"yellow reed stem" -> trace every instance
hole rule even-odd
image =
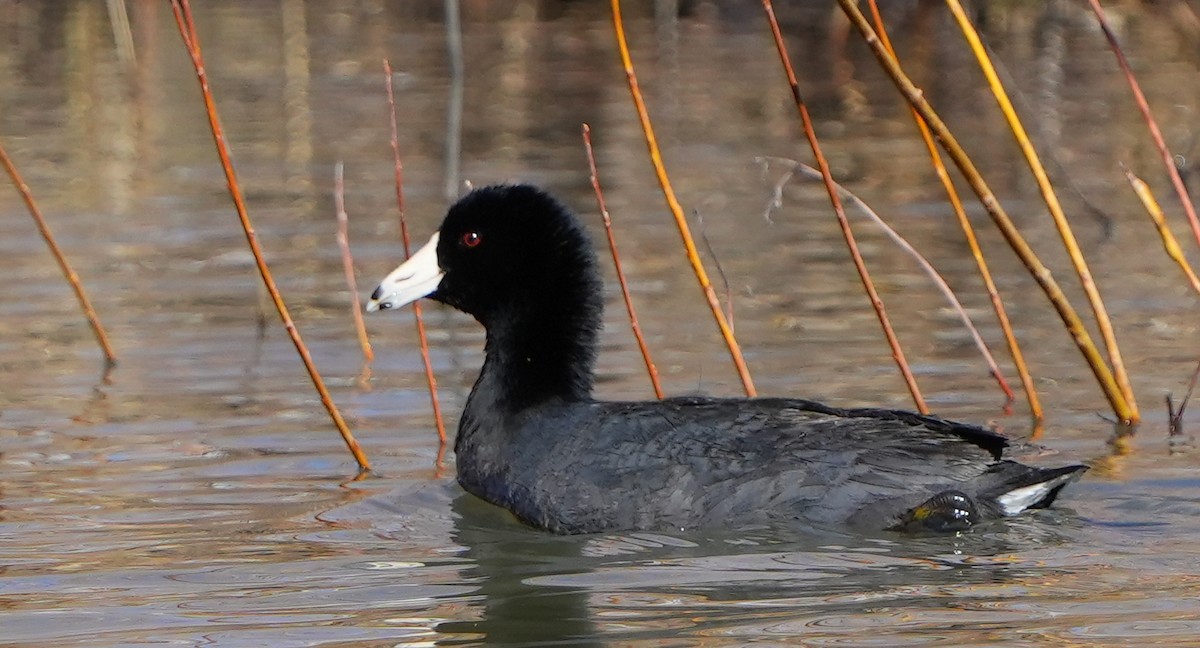
[[[611,0],[614,29],[623,65],[634,104],[642,127],[652,164],[668,207],[674,218],[685,249],[686,255],[708,304],[721,334],[724,339],[747,396],[753,397],[757,394],[740,348],[724,314],[698,253],[685,216],[671,186],[646,107],[641,94],[626,40],[620,8],[620,0]]]
[[[854,0],[836,0],[901,93],[920,114],[944,149],[959,169],[1006,240],[1047,296],[1091,369],[1101,389],[1117,417],[1126,422],[1134,424],[1137,420],[1137,412],[1130,407],[1103,358],[1092,341],[1078,314],[1068,301],[1050,272],[1041,262],[1017,229],[969,157],[940,117],[886,49]]]
[[[1149,186],[1126,168],[1124,172],[1132,188],[1141,201],[1148,214],[1154,222],[1160,236],[1167,255],[1178,264],[1195,291],[1200,295],[1200,280],[1189,264],[1179,244],[1167,224],[1162,211]]]
[[[1138,416],[1136,401],[1108,313],[1085,259],[1046,172],[1003,86],[977,33],[958,0],[945,0],[978,62],[1012,133],[1027,162],[1075,269],[1092,310],[1100,333],[1106,347],[1114,376],[1136,420]]]
[[[1035,424],[1043,420],[1044,414],[1036,388],[1018,341],[1012,328],[1010,320],[978,241],[974,228],[966,214],[960,197],[943,162],[936,143],[927,125],[916,109],[910,107],[914,120],[919,131],[937,176],[945,191],[978,269],[1025,392]],[[879,37],[883,45],[894,58],[896,57],[875,0],[869,0],[869,4]]]

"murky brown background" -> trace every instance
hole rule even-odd
[[[122,359],[107,383],[93,338],[14,190],[0,191],[0,645],[393,645],[477,642],[570,645],[876,645],[1191,644],[1200,628],[1200,465],[1195,450],[1168,447],[1163,394],[1180,394],[1200,352],[1195,299],[1123,180],[1121,162],[1152,183],[1193,263],[1200,260],[1112,57],[1085,6],[1072,2],[990,3],[980,22],[1055,179],[1110,308],[1146,419],[1132,456],[1107,459],[1105,401],[1051,308],[977,207],[972,211],[1046,405],[1048,461],[1097,459],[1097,468],[1065,495],[1062,508],[952,539],[866,538],[783,529],[571,538],[544,537],[469,497],[432,467],[437,448],[409,312],[368,318],[378,356],[365,386],[335,239],[332,166],[344,159],[352,241],[364,294],[400,259],[381,59],[394,65],[409,217],[417,239],[427,237],[462,184],[522,180],[546,185],[598,226],[578,127],[588,121],[641,322],[670,393],[738,394],[740,388],[685,262],[653,177],[616,55],[606,2],[463,2],[464,76],[453,79],[441,2],[196,2],[208,70],[255,225],[304,338],[381,477],[346,484],[355,471],[273,313],[261,328],[257,280],[227,196],[195,81],[165,2],[130,1],[131,39],[116,38],[104,2],[0,2],[0,134],[85,283]],[[843,405],[910,406],[822,192],[812,184],[791,184],[769,222],[763,215],[781,167],[762,170],[755,157],[809,157],[758,3],[659,2],[626,6],[632,50],[672,178],[687,210],[696,210],[733,293],[736,327],[761,393],[819,398]],[[960,294],[999,358],[1006,355],[974,268],[902,103],[829,2],[780,2],[777,8],[834,173],[928,255]],[[939,2],[885,2],[901,56],[1080,308],[1084,307],[1056,234],[974,63]],[[917,267],[869,222],[851,213],[861,245],[926,395],[936,412],[1028,434],[1023,400],[1012,417],[956,317]],[[1186,4],[1164,0],[1109,8],[1170,145],[1189,162],[1196,153],[1200,22]],[[444,403],[453,422],[480,363],[481,330],[466,316],[427,309]],[[611,280],[599,392],[605,398],[649,397],[648,384]],[[133,42],[134,62],[121,59],[117,42]]]

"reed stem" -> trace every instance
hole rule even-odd
[[[403,187],[403,166],[399,147],[398,130],[393,83],[393,72],[389,60],[385,58],[383,62],[385,74],[385,85],[389,109],[390,127],[390,141],[394,162],[394,183],[398,213],[399,225],[406,260],[411,256],[411,244],[405,216],[406,214]],[[447,436],[438,393],[437,380],[433,369],[421,304],[417,300],[412,306],[427,383],[439,441],[439,451],[435,463],[441,468],[447,441]]]
[[[883,302],[876,289],[860,253],[826,160],[821,150],[805,103],[800,92],[797,78],[791,64],[771,0],[763,0],[763,6],[771,29],[778,55],[783,66],[796,108],[799,114],[804,132],[809,144],[850,254],[861,281],[875,311],[894,359],[918,411],[926,414],[930,411],[922,395],[905,357],[903,350],[887,315]]]
[[[172,6],[178,28],[197,75],[210,127],[229,191],[248,243],[265,286],[324,406],[362,472],[370,470],[369,461],[332,399],[290,314],[268,267],[246,208],[245,201],[232,164],[231,154],[222,129],[205,69],[200,42],[188,0],[172,0]]]
[[[1045,418],[1036,387],[1013,329],[1005,306],[994,281],[973,227],[966,213],[960,196],[946,168],[929,128],[919,113],[910,106],[911,113],[922,138],[936,174],[943,187],[964,237],[974,259],[1019,377],[1029,405],[1035,431],[1041,429],[1040,422]],[[883,45],[895,59],[896,54],[884,25],[876,0],[868,0],[878,34]]]
[[[1017,229],[986,182],[946,125],[925,98],[923,92],[915,86],[896,61],[886,50],[854,0],[836,0],[901,93],[919,113],[933,132],[937,140],[959,169],[1004,237],[1051,302],[1092,371],[1102,391],[1116,415],[1122,422],[1132,425],[1138,421],[1137,411],[1130,407],[1107,365],[1097,349],[1078,314],[1070,304],[1049,270],[1041,262]]]
[[[619,284],[633,333],[642,356],[656,397],[661,400],[664,396],[656,366],[651,357],[640,327],[620,259],[610,216],[599,181],[590,134],[590,127],[585,122],[581,129],[589,167],[591,183],[596,197]]]
[[[1025,130],[1002,84],[977,32],[964,11],[959,0],[945,0],[978,62],[1019,148],[1024,156],[1071,260],[1093,313],[1102,339],[1106,348],[1114,377],[1134,417],[1138,417],[1136,399],[1120,351],[1110,317],[1089,268],[1042,163]]]
[[[96,313],[76,271],[72,267],[59,246],[40,210],[29,187],[24,181],[15,165],[0,141],[0,162],[4,167],[14,186],[20,194],[41,235],[64,276],[71,287],[105,357],[106,371],[116,364],[117,357],[109,341],[107,334]]]
[[[631,94],[641,124],[651,161],[668,207],[674,218],[685,249],[686,255],[708,304],[740,378],[746,395],[752,397],[758,395],[740,348],[724,314],[698,253],[685,216],[671,186],[646,107],[642,97],[626,40],[620,8],[620,0],[611,0],[611,5],[615,34]]]

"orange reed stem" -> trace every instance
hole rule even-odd
[[[401,236],[406,260],[410,255],[410,240],[405,215],[405,206],[403,190],[403,170],[398,138],[398,131],[391,66],[386,57],[383,61],[385,76],[385,84],[390,116],[390,142],[394,159],[394,180]],[[433,369],[420,301],[412,303],[416,327],[437,431],[440,445],[436,464],[441,467],[447,441],[447,437],[438,394],[437,381]]]
[[[1200,222],[1189,194],[1158,125],[1151,112],[1148,102],[1114,33],[1107,22],[1103,8],[1098,0],[1089,0],[1090,5],[1111,48],[1129,84],[1135,100],[1147,124],[1148,129],[1171,180],[1173,186],[1185,212],[1198,245],[1200,245]]]
[[[116,363],[117,358],[104,329],[82,285],[79,277],[68,261],[57,243],[30,190],[0,142],[0,161],[22,198],[39,231],[72,289],[105,357],[106,365],[110,368]]]
[[[248,215],[242,192],[232,165],[231,156],[216,109],[204,66],[201,47],[188,0],[172,0],[172,6],[179,31],[197,74],[215,144],[227,182],[227,186],[263,282],[283,322],[284,326],[308,372],[321,401],[362,472],[370,470],[368,459],[347,425],[333,401],[291,317],[266,263],[254,229]]]
[[[620,260],[610,217],[599,181],[590,134],[590,126],[584,122],[581,130],[588,161],[591,182],[602,218],[616,273],[633,333],[645,363],[656,397],[662,400],[664,396],[656,366],[652,359],[641,330]]]
[[[670,184],[645,104],[642,97],[626,40],[620,9],[620,0],[611,0],[614,28],[620,54],[633,101],[642,127],[651,160],[668,207],[674,218],[685,248],[687,257],[709,306],[719,330],[726,343],[732,360],[742,382],[746,395],[753,397],[757,394],[740,348],[724,314],[698,253],[685,216]]]
[[[763,5],[797,110],[837,219],[860,279],[876,313],[895,360],[917,409],[924,414],[930,411],[922,396],[888,317],[881,298],[876,290],[860,253],[825,158],[820,147],[806,106],[801,95],[797,78],[791,65],[784,41],[770,0],[763,0]]]

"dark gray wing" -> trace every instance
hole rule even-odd
[[[984,429],[905,412],[886,410],[841,410],[806,401],[785,399],[671,399],[659,402],[581,404],[556,435],[536,434],[555,441],[536,457],[541,467],[537,481],[528,485],[529,516],[549,520],[561,530],[586,531],[620,528],[688,527],[741,524],[757,520],[792,518],[829,522],[856,521],[883,527],[885,514],[897,516],[940,490],[951,488],[970,491],[970,482],[987,471],[1000,455],[1008,441]]]

